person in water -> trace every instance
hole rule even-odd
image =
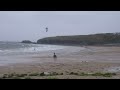
[[[53,58],[57,58],[57,56],[54,52]]]

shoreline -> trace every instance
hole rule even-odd
[[[30,62],[26,63],[22,63],[14,64],[6,66],[0,66],[0,74],[11,73],[15,73],[13,72],[20,73],[28,73],[45,72],[51,72],[64,73],[64,75],[53,76],[59,79],[67,79],[65,78],[73,79],[71,78],[80,79],[84,78],[92,79],[90,78],[99,79],[103,78],[105,79],[109,78],[112,79],[116,78],[120,78],[120,70],[118,69],[120,66],[120,59],[119,61],[120,55],[120,47],[100,47],[88,46],[83,49],[82,49],[79,47],[69,47],[65,49],[61,50],[57,50],[41,52],[41,53],[33,55],[28,56],[24,58],[23,56],[23,58],[27,60],[33,60]],[[67,75],[66,71],[67,72],[80,72],[78,73],[84,72],[86,73],[109,72],[109,71],[112,67],[112,70],[114,67],[119,67],[114,69],[118,70],[116,71],[118,72],[114,72],[118,75],[112,77],[88,76],[81,76]],[[52,55],[54,51],[55,51],[58,56],[57,60],[54,60],[52,56]],[[43,77],[33,77],[34,80],[34,78],[39,79],[43,79],[48,77],[50,76],[47,76]],[[22,58],[21,59],[22,61]]]
[[[96,46],[101,47],[120,47],[120,44],[104,44],[92,45],[86,45],[82,44],[84,45],[76,44],[49,44],[45,43],[47,44],[43,43],[35,43],[39,45],[39,44],[43,45],[41,44],[46,45],[54,45],[65,46],[69,46],[82,47],[86,47],[89,46],[87,47],[92,46],[94,47],[94,46],[98,47]]]

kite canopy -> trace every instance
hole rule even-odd
[[[47,33],[48,29],[46,26],[46,31]]]

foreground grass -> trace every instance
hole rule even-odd
[[[71,72],[70,75],[74,75],[85,76],[100,76],[107,77],[111,77],[115,75],[117,74],[115,73],[103,73],[99,72],[95,73],[85,73],[83,72],[79,74],[80,73],[77,73]]]
[[[32,77],[37,77],[48,76],[48,77],[44,79],[56,79],[58,78],[52,76],[63,75],[70,75],[83,76],[98,76],[107,77],[111,77],[117,74],[115,73],[103,73],[99,72],[95,73],[86,73],[82,72],[82,73],[71,72],[67,74],[60,73],[54,72],[48,73],[47,71],[46,73],[44,72],[40,73],[36,73],[22,74],[18,74],[14,73],[8,74],[3,74],[0,78],[1,79],[32,79]]]

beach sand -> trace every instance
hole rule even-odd
[[[108,47],[104,46],[87,46],[80,48],[82,47],[76,46],[78,47],[73,46],[69,46],[69,47],[62,50],[63,49],[59,50],[47,51],[32,55],[24,56],[21,57],[21,61],[23,59],[30,60],[30,62],[26,63],[21,63],[13,64],[5,66],[0,66],[0,75],[14,73],[20,73],[18,74],[28,73],[26,74],[33,73],[52,72],[63,73],[63,75],[45,76],[33,76],[29,78],[36,79],[120,79],[120,47],[113,46]],[[88,75],[89,76],[70,75],[71,72],[80,73],[84,72],[85,73],[99,73],[97,72],[105,73],[109,72],[112,73],[116,73],[116,75],[111,77],[96,76],[92,76]],[[53,52],[55,52],[57,56],[57,59],[55,59],[51,56],[53,56]]]

